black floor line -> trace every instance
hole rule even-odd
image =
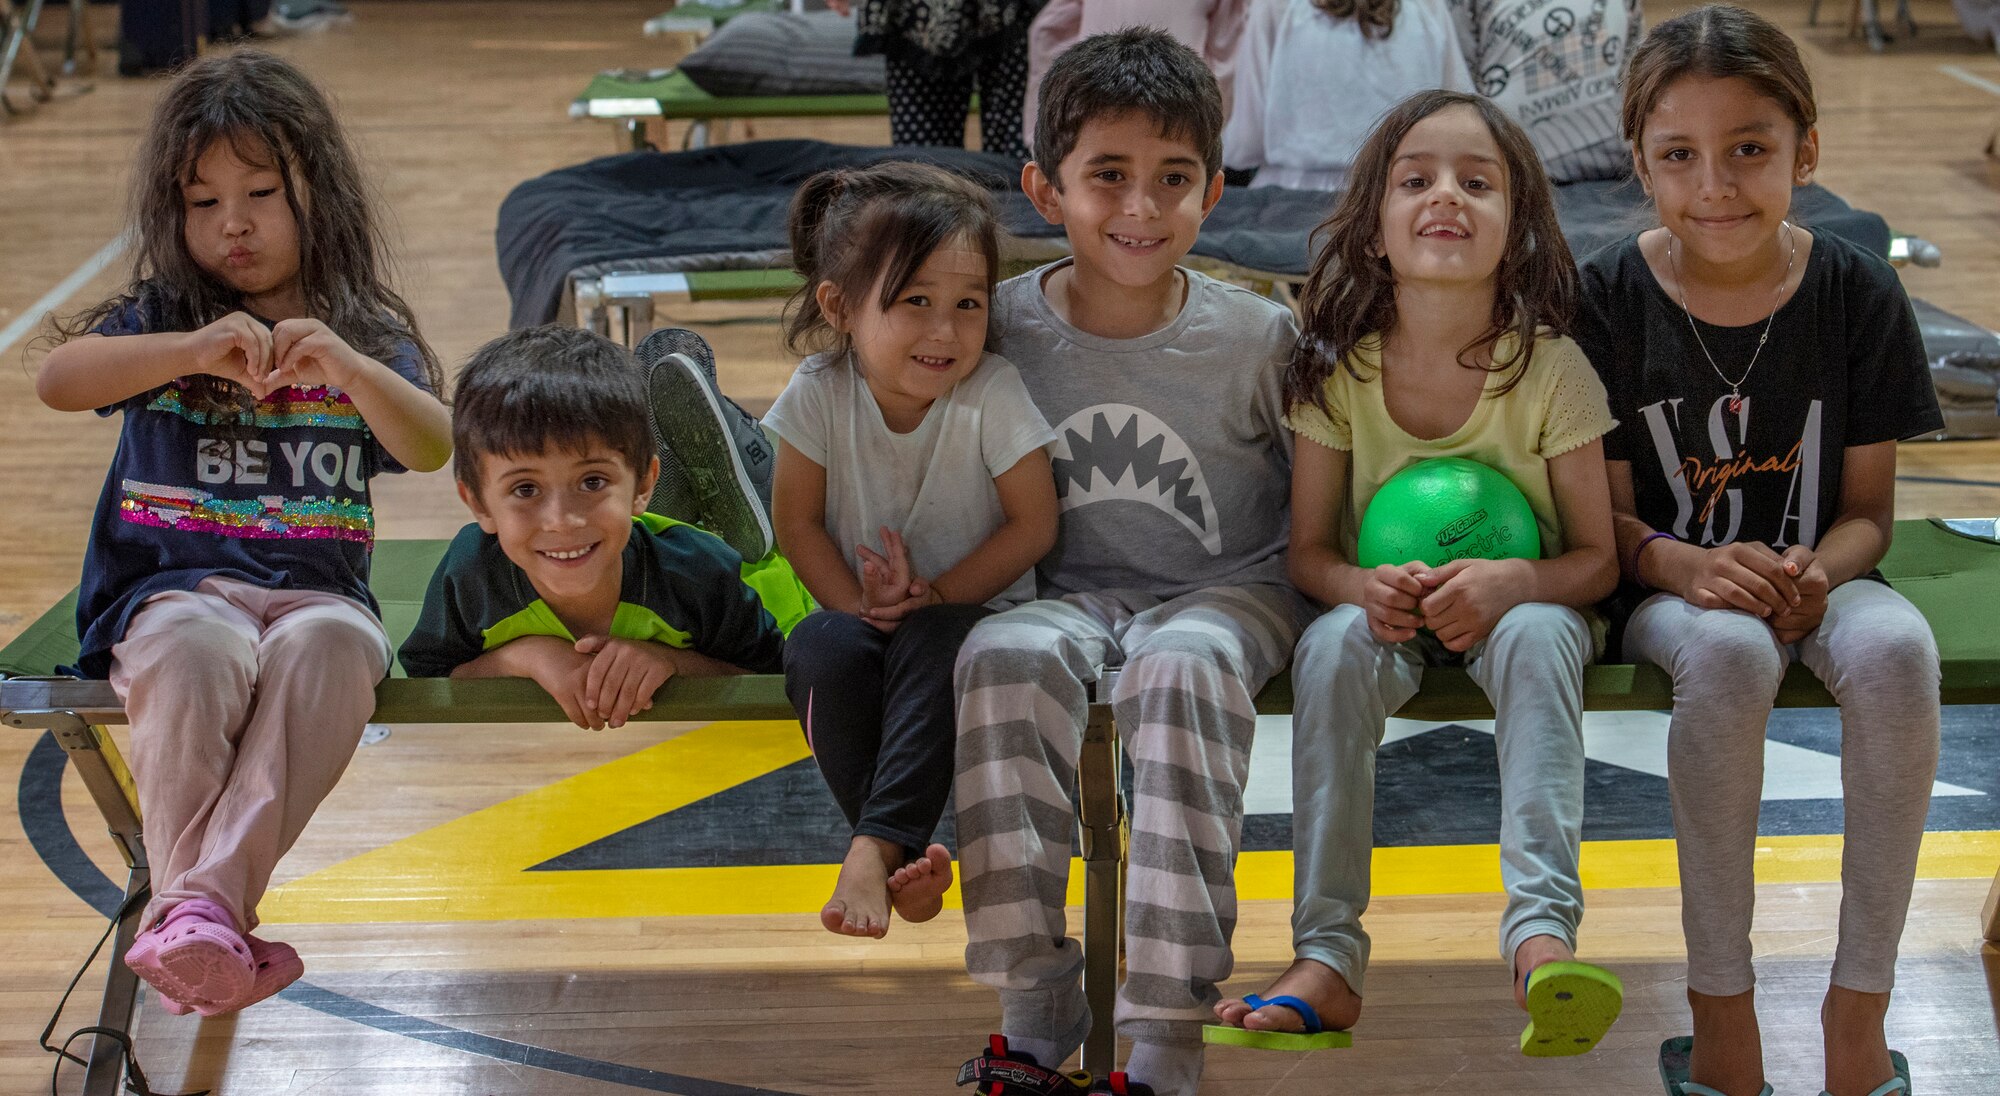
[[[302,981],[281,992],[280,998],[324,1014],[389,1033],[515,1065],[674,1096],[794,1096],[798,1094],[679,1075],[569,1054],[459,1029],[385,1008]],[[88,858],[68,826],[61,802],[63,774],[68,758],[51,734],[44,734],[25,760],[18,785],[17,805],[23,830],[48,869],[83,902],[103,916],[112,917],[123,900],[123,891]]]

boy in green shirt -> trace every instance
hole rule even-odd
[[[411,676],[531,677],[543,686],[579,727],[617,727],[650,705],[657,688],[672,676],[780,672],[783,633],[813,607],[787,562],[773,554],[748,564],[719,538],[692,525],[644,512],[660,469],[641,370],[628,353],[606,339],[578,329],[552,325],[503,335],[477,351],[460,372],[454,395],[455,468],[460,496],[478,519],[457,534],[431,581],[418,625],[399,652]]]

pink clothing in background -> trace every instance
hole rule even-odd
[[[1234,58],[1243,28],[1248,0],[1051,0],[1034,19],[1029,32],[1029,81],[1023,111],[1024,139],[1032,150],[1037,117],[1040,82],[1056,56],[1083,38],[1132,26],[1148,26],[1165,30],[1197,52],[1215,75],[1222,93],[1225,119],[1231,107]]]
[[[242,932],[255,928],[257,908],[275,867],[344,771],[375,705],[374,687],[389,670],[391,652],[382,624],[364,605],[334,594],[264,588],[227,578],[209,578],[193,590],[156,594],[143,604],[112,651],[110,682],[125,704],[131,729],[131,767],[140,799],[143,836],[155,892],[141,923],[149,927],[182,900],[205,897],[227,909]]]

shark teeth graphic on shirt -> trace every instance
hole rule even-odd
[[[1099,502],[1118,500],[1148,504],[1173,518],[1193,535],[1211,556],[1220,555],[1222,547],[1215,508],[1198,460],[1177,433],[1154,415],[1128,404],[1099,404],[1075,412],[1058,425],[1052,463],[1058,494],[1064,511]]]

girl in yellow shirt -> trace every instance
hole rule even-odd
[[[1315,1031],[1348,1029],[1360,1016],[1369,941],[1359,922],[1369,898],[1374,763],[1387,718],[1418,690],[1426,665],[1462,664],[1494,702],[1502,795],[1499,838],[1508,904],[1499,932],[1517,1003],[1531,1015],[1520,1048],[1533,1057],[1587,1052],[1615,1020],[1623,995],[1615,976],[1573,959],[1583,900],[1577,867],[1583,800],[1581,674],[1595,647],[1585,609],[1611,592],[1618,576],[1601,436],[1614,425],[1598,378],[1565,330],[1575,307],[1576,272],[1556,220],[1550,187],[1526,134],[1485,98],[1431,90],[1395,107],[1362,147],[1305,289],[1303,334],[1287,375],[1288,424],[1299,437],[1293,475],[1290,575],[1300,590],[1333,608],[1306,631],[1294,658],[1295,961],[1263,997],[1223,1000],[1213,1040],[1296,1049]],[[1356,521],[1386,478],[1413,463],[1438,457],[1464,457],[1498,469],[1527,495],[1541,533],[1542,558],[1356,566]]]

